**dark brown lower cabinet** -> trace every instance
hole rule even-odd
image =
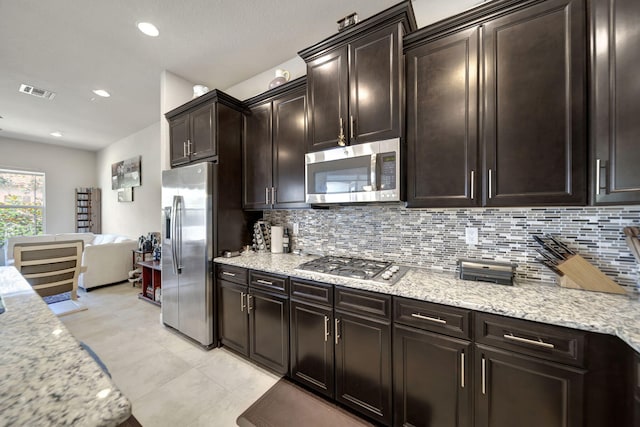
[[[332,329],[333,322],[333,308],[291,300],[291,311],[291,377],[324,395],[332,398],[334,394],[334,343]]]
[[[585,370],[517,354],[476,344],[475,355],[475,427],[541,427],[577,427],[583,424]]]
[[[391,362],[391,326],[389,321],[349,314],[336,310],[334,322],[336,394],[336,400],[368,416],[376,421],[387,425],[391,424],[392,397]]]
[[[640,354],[634,352],[633,366],[634,364],[633,374],[634,394],[633,403],[633,425],[636,427],[640,427]]]
[[[288,372],[289,338],[289,323],[288,298],[282,295],[253,289],[240,285],[218,279],[218,292],[219,328],[220,340],[223,345],[279,373],[284,374]]]
[[[473,391],[471,370],[472,362],[471,352],[472,344],[467,341],[402,325],[395,324],[393,340],[394,374],[394,426],[405,426],[426,427],[435,426],[468,427],[472,426],[472,395]]]
[[[250,355],[249,354],[248,315],[247,317],[245,298],[249,287],[232,283],[225,280],[218,279],[218,308],[219,324],[218,324],[220,340],[223,345],[232,349],[246,356]]]
[[[247,308],[249,316],[250,358],[279,373],[284,374],[288,373],[289,339],[289,324],[288,297],[252,289],[247,296]]]

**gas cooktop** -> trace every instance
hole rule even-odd
[[[334,276],[339,276],[388,284],[394,284],[410,269],[407,267],[395,265],[390,262],[345,257],[329,256],[325,256],[299,265],[296,269]]]

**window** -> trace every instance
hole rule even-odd
[[[45,177],[44,173],[39,173],[23,171],[6,170],[0,169],[0,242],[5,241],[9,237],[20,235],[33,235],[44,234],[44,211],[45,207],[44,200]]]

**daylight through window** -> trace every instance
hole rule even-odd
[[[44,225],[43,221],[45,205],[44,203],[45,177],[44,173],[39,173],[23,171],[6,170],[0,169],[0,242],[5,241],[9,237],[21,235],[31,235],[44,234]]]

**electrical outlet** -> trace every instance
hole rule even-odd
[[[299,224],[297,223],[293,223],[293,233],[294,235],[298,235],[299,233]]]
[[[466,243],[469,245],[477,245],[478,243],[478,228],[474,227],[466,227],[465,230]]]

